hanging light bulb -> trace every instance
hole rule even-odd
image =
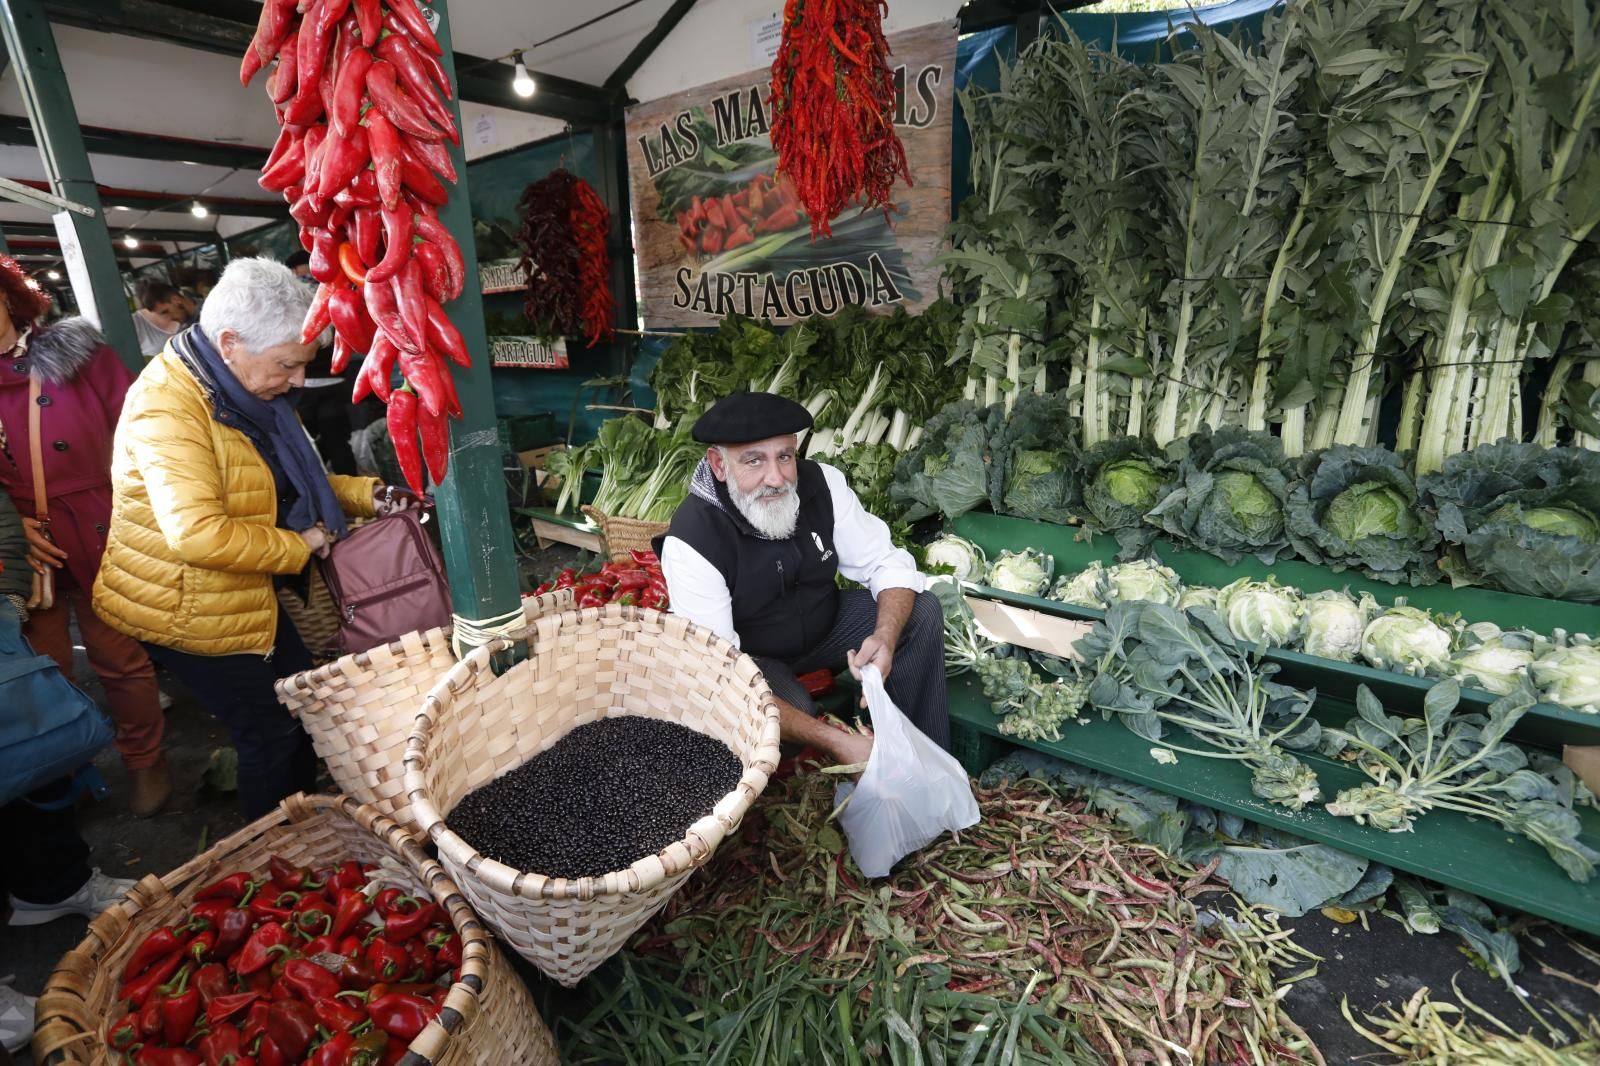
[[[139,241],[134,235],[130,234],[123,237],[123,242],[126,247],[130,249],[135,249],[139,247]]]
[[[531,98],[537,92],[537,84],[529,72],[525,64],[523,54],[519,52],[517,58],[512,86],[514,91],[522,98]]]
[[[47,272],[47,278],[52,281],[59,281],[61,277],[60,273],[56,270],[52,269]]]
[[[203,219],[207,217],[209,213],[205,205],[196,200],[191,208],[191,213],[195,218]]]

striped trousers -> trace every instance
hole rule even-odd
[[[937,598],[930,591],[917,594],[912,611],[897,645],[885,690],[898,708],[923,733],[947,751],[950,743],[947,682],[944,667],[944,634],[942,610]],[[774,695],[808,714],[817,714],[813,701],[796,676],[822,669],[837,671],[845,667],[847,653],[857,650],[876,627],[877,605],[870,592],[861,588],[841,591],[838,614],[833,629],[816,648],[789,663],[771,657],[755,657]]]

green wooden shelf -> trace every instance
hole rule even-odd
[[[1418,716],[1427,690],[1437,683],[1432,679],[1409,676],[1354,663],[1346,663],[1279,648],[1268,648],[1263,657],[1282,666],[1277,679],[1303,689],[1315,689],[1320,696],[1334,697],[1338,706],[1352,708],[1358,687],[1366,684],[1389,710]],[[1512,740],[1525,744],[1559,751],[1563,745],[1600,745],[1600,715],[1587,714],[1559,705],[1536,703],[1510,733]],[[967,589],[978,596],[1065,618],[1098,621],[1105,616],[1102,610],[967,583]],[[1463,688],[1461,708],[1464,712],[1485,711],[1497,697],[1483,690]],[[1326,723],[1342,726],[1353,710],[1334,720],[1318,702],[1318,717]]]
[[[1385,606],[1402,599],[1414,606],[1449,614],[1458,613],[1470,622],[1489,621],[1507,628],[1523,627],[1547,634],[1557,627],[1574,632],[1600,634],[1600,605],[1541,599],[1473,587],[1453,588],[1447,583],[1416,588],[1371,580],[1354,571],[1336,573],[1328,568],[1296,560],[1284,560],[1269,566],[1249,557],[1232,566],[1206,553],[1181,549],[1159,539],[1155,542],[1157,555],[1189,584],[1221,586],[1242,577],[1261,579],[1274,575],[1280,582],[1309,591],[1348,589],[1354,593],[1367,592]],[[1113,564],[1118,547],[1113,537],[1101,536],[1091,543],[1075,540],[1081,528],[971,511],[952,522],[952,531],[976,543],[992,555],[1003,549],[1037,548],[1054,556],[1059,572],[1075,572],[1093,560]]]
[[[1060,742],[1020,742],[999,732],[1000,722],[972,680],[958,677],[949,682],[953,748],[971,773],[979,773],[1005,748],[1025,747],[1346,851],[1589,933],[1600,935],[1600,877],[1584,885],[1570,880],[1540,847],[1491,823],[1444,810],[1420,817],[1415,832],[1384,833],[1329,814],[1318,804],[1296,812],[1252,796],[1248,769],[1236,762],[1179,753],[1177,764],[1160,764],[1149,754],[1153,745],[1114,720],[1104,721],[1093,711],[1087,724],[1066,727]],[[1317,755],[1297,753],[1317,773],[1326,798],[1367,779],[1355,769]],[[1600,848],[1600,812],[1582,811],[1585,842]],[[1185,736],[1178,742],[1200,744]]]

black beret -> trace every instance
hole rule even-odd
[[[718,401],[697,420],[692,429],[693,440],[710,445],[741,444],[791,434],[797,434],[812,427],[813,417],[803,405],[777,394],[762,392],[742,392],[728,395]]]

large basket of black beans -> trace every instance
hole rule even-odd
[[[404,785],[413,818],[437,845],[440,860],[488,926],[547,976],[571,987],[620,948],[737,826],[779,760],[778,709],[755,663],[724,640],[674,615],[622,605],[542,616],[520,632],[474,650],[428,692],[406,748]]]

